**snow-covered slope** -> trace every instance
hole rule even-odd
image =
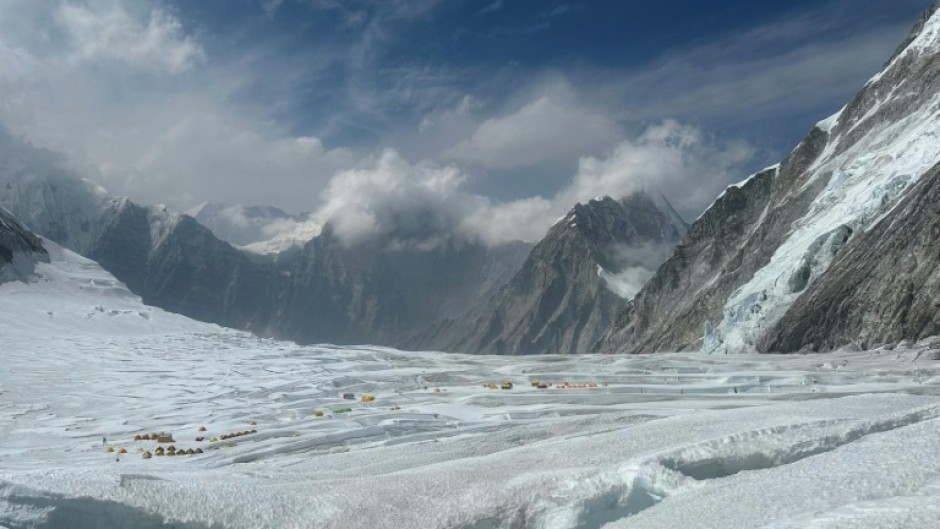
[[[872,78],[850,103],[835,115],[819,123],[782,164],[764,171],[724,193],[692,227],[688,236],[601,343],[603,350],[639,352],[699,349],[709,352],[754,351],[800,296],[809,295],[839,253],[892,209],[934,165],[940,162],[940,15],[937,4],[917,25],[913,33],[881,73]],[[908,328],[908,337],[920,337],[920,329]]]
[[[853,108],[823,122],[831,124],[825,149],[807,170],[799,187],[790,192],[795,195],[804,189],[820,186],[806,213],[793,223],[789,235],[777,248],[769,262],[731,296],[725,305],[723,318],[703,347],[708,351],[730,352],[753,348],[764,332],[783,316],[798,296],[827,270],[839,248],[851,237],[870,228],[873,220],[940,161],[940,82],[923,76],[940,74],[940,18],[940,12],[932,17],[916,39],[880,74],[870,81],[863,96],[867,101],[853,101]]]
[[[96,263],[45,239],[43,245],[48,253],[49,262],[39,262],[31,274],[22,280],[0,284],[0,328],[5,339],[27,338],[38,339],[45,337],[79,336],[105,338],[121,335],[161,334],[177,332],[220,332],[220,327],[202,323],[146,305],[123,284]]]

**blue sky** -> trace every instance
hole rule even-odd
[[[840,108],[881,66],[931,0],[839,0],[770,2],[495,0],[55,0],[0,0],[0,124],[34,144],[62,152],[77,169],[114,191],[147,203],[165,202],[182,209],[204,200],[272,204],[294,211],[338,212],[349,202],[374,201],[356,212],[377,223],[383,208],[432,206],[391,204],[373,188],[420,189],[430,201],[459,204],[461,229],[492,219],[536,227],[520,236],[536,237],[559,212],[596,194],[623,194],[642,187],[664,192],[687,217],[694,218],[725,185],[783,157],[815,123]]]

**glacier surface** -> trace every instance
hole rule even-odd
[[[940,365],[927,344],[903,350],[806,356],[662,354],[644,356],[496,357],[404,352],[378,347],[295,346],[203,324],[147,306],[93,262],[46,242],[53,262],[39,264],[33,281],[0,284],[0,526],[11,528],[392,528],[577,528],[928,527],[939,518],[940,500]],[[202,448],[202,455],[142,458],[158,444],[133,438],[148,431],[172,433],[177,449]],[[486,388],[511,380],[514,389]],[[549,389],[533,387],[534,380],[553,384]],[[223,434],[257,431],[222,440]]]

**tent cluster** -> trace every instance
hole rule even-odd
[[[175,442],[172,434],[166,433],[147,433],[143,434],[139,434],[134,436],[134,441],[155,441],[159,443],[171,443]]]
[[[257,430],[253,430],[248,431],[244,431],[221,435],[218,439],[224,440],[257,433]]]
[[[172,434],[166,433],[145,433],[134,435],[134,441],[155,441],[161,444],[170,444],[165,448],[162,446],[157,446],[153,452],[138,447],[138,452],[142,452],[142,459],[150,459],[156,456],[179,456],[203,454],[202,448],[177,449],[172,443],[176,442]],[[202,442],[207,440],[214,443],[220,440],[226,440],[234,438],[257,433],[257,429],[253,429],[221,435],[217,437],[196,436],[195,442]],[[198,426],[198,432],[208,432],[206,426]],[[114,453],[114,448],[108,446],[105,452]],[[126,449],[122,448],[116,453],[121,454],[127,454]],[[252,426],[257,424],[256,420],[245,421]]]
[[[161,456],[178,456],[202,454],[203,450],[201,448],[191,449],[176,449],[175,445],[170,445],[165,449],[161,446],[156,448],[153,454],[148,451],[143,453],[143,459],[150,459],[152,455]]]
[[[511,390],[514,386],[512,382],[507,380],[508,381],[503,381],[498,385],[494,383],[488,383],[482,384],[482,387],[486,388],[490,390]]]

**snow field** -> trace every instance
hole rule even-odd
[[[819,527],[929,527],[940,504],[940,365],[926,344],[896,351],[844,352],[817,356],[699,355],[494,357],[404,352],[378,347],[297,346],[206,325],[144,306],[94,263],[50,246],[54,262],[38,266],[37,282],[0,284],[0,526],[12,528],[264,528],[414,528]],[[155,451],[157,442],[132,440],[136,434],[172,432],[177,449],[202,448],[205,454],[142,459],[141,450]],[[258,432],[212,443],[210,438],[248,430]],[[512,380],[511,391],[483,387]],[[562,390],[564,382],[598,386]],[[535,380],[554,384],[545,390],[531,386]],[[375,395],[375,402],[361,402],[363,394]]]

